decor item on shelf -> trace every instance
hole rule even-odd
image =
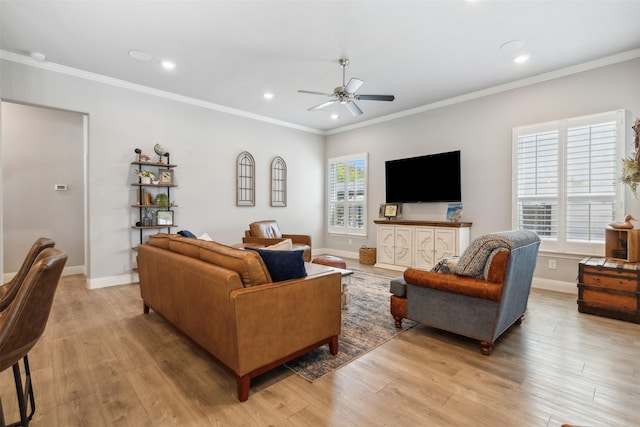
[[[136,169],[136,173],[140,178],[142,184],[151,184],[151,182],[155,177],[155,176],[152,172],[148,170]]]
[[[630,189],[635,198],[637,198],[637,193],[638,185],[640,182],[640,118],[637,118],[632,128],[635,134],[634,143],[634,151],[631,156],[623,159],[622,170],[622,175],[620,179],[621,182],[629,186]]]
[[[150,226],[151,224],[151,210],[147,208],[144,208],[144,212],[142,220],[142,225],[145,226]]]
[[[161,194],[157,194],[155,200],[155,204],[162,208],[165,208],[169,206],[169,202],[168,195],[164,193],[159,193]]]
[[[157,214],[157,225],[173,225],[174,220],[173,219],[173,211],[158,211]]]
[[[160,173],[160,184],[173,184],[173,171],[170,169],[165,169],[167,170],[162,170],[158,173]]]
[[[630,222],[633,221],[637,221],[637,219],[631,215],[626,215],[624,219],[624,222],[618,222],[610,223],[609,226],[615,229],[633,229],[634,225]]]
[[[163,163],[162,157],[167,157],[168,159],[169,154],[162,145],[158,144],[154,144],[154,152],[159,156],[158,161],[158,163]]]
[[[142,153],[142,150],[138,148],[137,147],[134,151],[138,156],[138,161],[141,162],[150,162],[150,156],[147,155]]]

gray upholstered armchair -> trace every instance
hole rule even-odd
[[[452,266],[450,261],[444,260],[429,271],[408,268],[404,273],[404,277],[391,281],[391,311],[397,327],[401,326],[402,319],[407,318],[440,329],[480,340],[482,354],[489,355],[497,338],[513,324],[521,322],[526,311],[540,240],[534,232],[523,230],[515,230],[484,235],[475,239]]]

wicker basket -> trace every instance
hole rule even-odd
[[[366,265],[374,265],[376,261],[376,247],[368,247],[362,246],[359,250],[359,263]]]

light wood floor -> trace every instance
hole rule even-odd
[[[567,423],[589,426],[640,426],[640,325],[578,313],[575,296],[533,289],[525,322],[508,330],[497,343],[491,357],[481,355],[477,342],[422,326],[413,328],[313,384],[282,367],[253,380],[248,402],[238,403],[234,378],[152,312],[144,316],[137,284],[87,291],[83,276],[68,276],[61,281],[46,332],[34,349],[29,353],[37,404],[33,426],[430,426],[557,426]],[[12,372],[9,368],[0,374],[0,392],[8,423],[17,419]],[[349,267],[372,270],[353,261],[349,260]],[[392,277],[400,273],[375,269]]]

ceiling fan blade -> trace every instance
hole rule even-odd
[[[383,101],[392,101],[396,98],[392,95],[356,95],[355,98],[359,100],[364,100]]]
[[[302,90],[298,90],[299,93],[313,94],[318,95],[329,96],[333,96],[333,94],[312,91]]]
[[[313,111],[320,110],[333,104],[338,101],[336,100],[331,100],[333,101],[328,101],[310,108],[309,107],[308,111]]]
[[[352,101],[348,101],[345,105],[344,103],[345,108],[354,116],[358,116],[363,114],[363,111]]]
[[[363,81],[357,78],[351,78],[344,88],[344,92],[348,94],[352,94],[356,92],[360,86],[364,83]]]

